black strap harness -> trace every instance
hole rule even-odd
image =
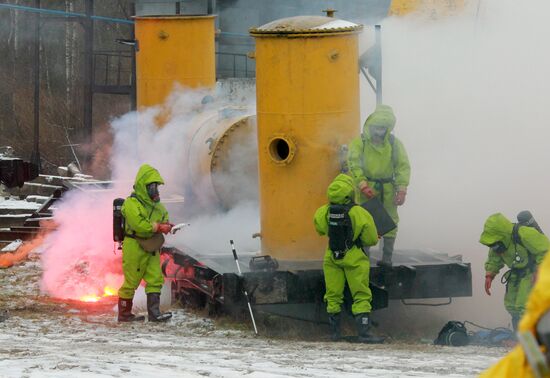
[[[515,258],[511,268],[506,272],[503,275],[501,279],[501,283],[506,284],[513,278],[513,282],[514,281],[521,279],[527,275],[536,271],[536,262],[532,254],[529,250],[523,243],[519,234],[519,229],[524,226],[518,223],[514,223],[512,233],[512,241],[514,245],[515,254]],[[521,262],[521,258],[516,247],[519,245],[526,249],[528,258],[527,264],[525,266],[520,268],[514,267],[515,263]]]
[[[391,157],[392,161],[393,173],[392,177],[380,178],[366,177],[368,181],[375,183],[375,188],[380,194],[380,199],[383,204],[384,200],[384,184],[389,183],[395,183],[395,169],[397,165],[397,153],[394,147],[395,143],[395,136],[390,133],[388,140],[390,144],[391,148]],[[365,150],[366,138],[363,133],[361,137],[363,144],[363,154],[365,154]],[[364,171],[365,166],[362,170]]]

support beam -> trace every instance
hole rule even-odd
[[[33,66],[34,88],[34,133],[33,148],[31,156],[31,163],[35,164],[38,168],[38,173],[41,173],[41,162],[39,146],[40,132],[39,134],[40,124],[40,20],[40,13],[35,13],[34,39],[34,53]],[[37,9],[41,7],[40,0],[34,0],[34,5]]]

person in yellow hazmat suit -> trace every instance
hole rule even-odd
[[[345,284],[348,285],[353,299],[352,312],[355,318],[358,332],[358,341],[364,343],[381,343],[384,339],[370,334],[370,318],[372,294],[369,285],[370,263],[368,255],[363,251],[362,247],[375,245],[378,240],[377,231],[372,217],[368,211],[354,203],[355,192],[352,178],[345,174],[339,174],[328,187],[327,194],[329,203],[319,208],[314,215],[314,226],[319,235],[328,236],[329,241],[324,258],[323,267],[326,289],[324,298],[327,303],[327,310],[331,332],[331,339],[336,342],[341,338],[340,323]]]
[[[511,314],[513,329],[517,332],[517,325],[524,311],[528,296],[533,286],[536,268],[542,261],[550,246],[550,242],[544,234],[534,227],[517,223],[513,224],[500,212],[487,217],[480,239],[480,243],[490,248],[485,266],[486,273],[485,278],[485,291],[489,296],[493,279],[505,265],[510,269],[503,275],[503,280],[506,284],[506,293],[504,299],[505,308]],[[530,213],[526,211],[519,214]]]
[[[410,179],[411,169],[407,153],[402,142],[392,134],[396,122],[396,118],[391,107],[387,105],[378,105],[373,113],[369,115],[363,127],[362,135],[350,142],[348,156],[349,171],[359,192],[357,202],[361,204],[373,198],[378,198],[395,223],[399,222],[397,207],[404,204]],[[383,266],[391,266],[394,247],[397,234],[397,228],[383,235],[383,257],[377,264]]]
[[[547,253],[538,270],[537,275],[537,280],[529,296],[526,306],[526,310],[519,324],[518,330],[520,334],[524,332],[529,332],[536,336],[537,325],[543,315],[550,311],[550,254]],[[535,373],[529,363],[525,352],[522,346],[518,345],[500,361],[479,376],[483,378],[493,377],[516,378],[527,378],[536,377]],[[542,351],[549,348],[543,347]]]
[[[132,195],[125,200],[121,210],[125,220],[125,237],[123,243],[123,265],[124,281],[118,292],[119,297],[118,308],[118,322],[143,321],[144,316],[136,316],[131,313],[134,293],[143,279],[146,283],[147,305],[149,321],[160,322],[165,321],[171,318],[171,313],[160,313],[160,295],[164,280],[160,264],[160,249],[165,241],[162,235],[170,232],[173,226],[168,220],[168,212],[161,202],[158,187],[165,183],[156,169],[147,164],[142,164],[136,176]]]

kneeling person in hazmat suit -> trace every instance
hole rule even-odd
[[[165,183],[157,170],[144,163],[140,168],[136,176],[133,194],[125,200],[121,210],[125,220],[125,237],[123,243],[123,262],[124,282],[118,292],[119,297],[118,308],[118,322],[145,320],[143,316],[137,317],[131,313],[134,294],[142,279],[146,282],[147,306],[149,321],[165,321],[171,318],[171,313],[160,313],[160,294],[164,281],[160,264],[160,249],[164,241],[163,234],[169,233],[173,225],[168,222],[168,212],[160,201],[158,186]]]
[[[371,335],[369,331],[372,294],[369,285],[370,260],[361,247],[375,245],[378,240],[377,230],[371,215],[364,209],[354,203],[354,187],[352,178],[344,174],[339,174],[328,187],[327,195],[330,203],[319,208],[316,212],[314,218],[314,224],[318,234],[329,236],[329,246],[325,253],[323,266],[326,288],[325,298],[331,331],[331,339],[337,342],[341,337],[340,327],[344,288],[347,280],[353,299],[352,312],[355,318],[358,330],[358,341],[368,343],[383,343],[383,338]]]
[[[550,242],[547,237],[534,227],[511,223],[501,212],[490,216],[486,221],[480,239],[480,243],[490,247],[488,258],[485,263],[485,290],[487,294],[491,295],[490,291],[493,279],[505,265],[510,269],[503,275],[503,280],[506,284],[506,293],[504,299],[505,307],[512,317],[512,324],[515,331],[525,309],[525,305],[536,278],[536,270],[550,247]]]

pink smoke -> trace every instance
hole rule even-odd
[[[97,193],[75,191],[68,193],[53,214],[57,224],[57,230],[48,236],[46,242],[49,247],[43,254],[43,264],[44,272],[42,284],[42,289],[57,298],[79,299],[92,296],[103,296],[106,289],[116,292],[123,280],[121,265],[121,251],[114,252],[114,244],[112,240],[112,192],[108,191]]]
[[[111,121],[111,134],[99,139],[108,142],[96,144],[101,148],[94,150],[95,157],[107,164],[111,173],[112,187],[108,189],[72,190],[64,195],[54,211],[54,219],[58,229],[47,236],[45,249],[42,255],[43,270],[42,290],[53,297],[83,300],[95,300],[105,295],[106,288],[115,296],[123,280],[120,249],[115,251],[112,236],[112,203],[115,198],[127,198],[131,193],[135,176],[141,164],[147,163],[158,169],[165,182],[160,189],[161,200],[173,195],[183,197],[187,168],[186,157],[194,134],[196,118],[207,107],[202,103],[203,97],[212,93],[204,90],[182,91],[176,90],[164,104],[170,109],[171,118],[162,128],[158,128],[154,121],[161,112],[160,108],[148,108],[138,114],[133,112]],[[188,221],[175,207],[171,208],[167,203],[171,221],[177,222]],[[226,102],[220,99],[208,106],[217,108]],[[207,239],[198,227],[197,232],[201,241]],[[246,231],[247,240],[253,231]],[[108,143],[112,134],[113,143]],[[178,243],[180,238],[171,241]]]

